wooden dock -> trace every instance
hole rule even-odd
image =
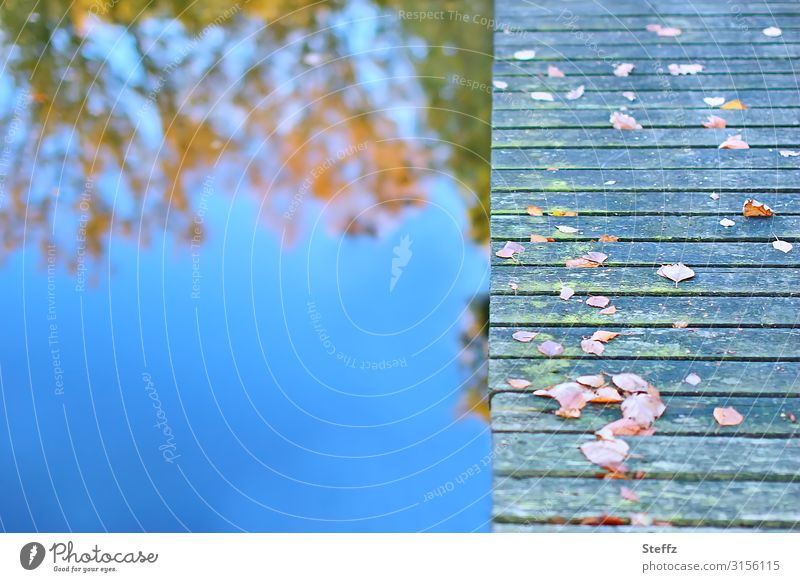
[[[800,74],[800,3],[792,1],[561,0],[557,2],[496,0],[491,216],[492,256],[490,355],[490,383],[494,453],[494,522],[496,531],[546,531],[748,529],[800,529],[800,274]],[[625,415],[619,404],[586,403],[577,419],[555,415],[560,402],[533,392],[602,372],[624,400],[639,393],[615,387],[611,374],[636,373],[659,392],[666,410],[652,425],[655,434],[630,436],[595,432]],[[580,451],[580,445],[601,440],[620,440],[630,447],[622,468],[598,466]],[[582,341],[600,329],[621,334],[603,344],[600,356],[582,350]],[[695,276],[677,283],[656,274],[661,266],[680,263],[692,268]],[[742,207],[748,198],[770,206],[774,217],[744,217]],[[723,425],[715,417],[715,409],[732,408],[745,418],[739,425]],[[614,129],[611,114],[632,116],[641,129]],[[607,296],[616,314],[585,304],[590,296]],[[750,149],[720,149],[721,143],[738,134]],[[563,345],[562,355],[545,355],[538,347],[547,340]],[[525,248],[505,259],[495,255],[511,240]],[[724,118],[727,128],[704,128],[709,116]],[[516,341],[512,336],[517,330],[538,333],[531,341]],[[619,64],[635,65],[627,76],[614,75]],[[608,256],[599,264],[583,257],[594,251]],[[794,245],[788,253],[774,247],[777,239]],[[566,95],[582,86],[584,94],[571,100]],[[584,267],[566,267],[574,259]]]

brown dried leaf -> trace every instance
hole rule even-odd
[[[612,332],[604,330],[599,330],[594,332],[590,339],[605,343],[619,336],[620,334],[616,332]]]
[[[513,333],[512,336],[513,339],[519,342],[527,343],[534,339],[538,334],[538,332],[533,332],[522,330],[520,330]]]
[[[727,124],[725,119],[715,115],[709,115],[707,121],[702,123],[703,127],[708,128],[726,128]]]
[[[617,516],[601,515],[599,516],[594,516],[583,518],[580,523],[580,525],[589,526],[622,526],[626,525],[626,521],[622,518]]]
[[[580,376],[576,378],[576,382],[580,384],[594,388],[599,388],[603,386],[606,382],[605,375],[602,373],[594,375],[586,375]]]
[[[605,234],[604,234],[599,237],[598,242],[617,242],[619,241],[619,237],[613,235]]]
[[[745,418],[734,408],[732,407],[716,407],[713,412],[713,416],[720,426],[735,426],[741,424]]]
[[[624,472],[628,470],[623,463],[627,457],[629,450],[628,444],[621,440],[615,439],[607,439],[587,442],[579,447],[584,456],[592,463],[615,472]]]
[[[527,380],[523,379],[516,379],[510,378],[506,380],[507,384],[513,388],[516,389],[522,390],[531,386],[531,382]]]
[[[603,296],[591,296],[586,300],[586,304],[592,307],[599,308],[605,308],[610,302],[610,298]]]
[[[612,315],[616,313],[617,312],[617,308],[615,306],[611,305],[599,311],[600,314],[605,315]]]
[[[637,374],[629,373],[622,373],[618,374],[612,375],[612,383],[624,391],[633,393],[646,392],[650,388],[650,384],[643,378]]]
[[[676,284],[684,280],[694,277],[695,273],[691,268],[681,263],[669,265],[663,265],[658,269],[657,274],[663,277],[674,281]]]
[[[538,346],[538,351],[545,355],[549,357],[554,357],[563,354],[565,348],[560,344],[551,340],[547,340]]]
[[[584,352],[588,354],[601,355],[605,350],[604,344],[598,341],[590,339],[583,339],[581,342],[581,347]]]
[[[774,216],[774,212],[769,206],[754,199],[746,199],[743,205],[743,215],[746,217],[770,217]]]
[[[642,127],[632,116],[624,114],[620,112],[613,112],[611,115],[609,120],[614,128],[620,130],[633,130],[642,129]]]
[[[496,252],[496,256],[502,258],[513,258],[516,253],[524,252],[524,248],[520,243],[510,241],[505,243],[504,247]]]
[[[544,214],[541,208],[538,207],[533,205],[529,205],[527,208],[527,213],[531,216],[543,216]]]
[[[741,135],[737,134],[729,137],[721,144],[720,143],[719,149],[749,149],[750,146],[744,141],[742,139]]]

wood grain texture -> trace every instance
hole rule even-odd
[[[494,519],[496,531],[658,531],[791,530],[800,527],[800,227],[800,158],[780,152],[800,151],[800,82],[795,69],[800,50],[800,4],[781,0],[740,3],[735,11],[724,0],[696,0],[689,4],[665,0],[565,0],[555,5],[497,0],[494,77],[501,87],[492,90],[491,263],[489,388],[494,438]],[[578,447],[596,438],[594,432],[622,415],[618,405],[586,405],[579,420],[556,416],[557,403],[532,392],[599,372],[640,374],[659,390],[667,407],[650,437],[621,437],[631,446],[626,484],[640,495],[639,503],[622,500],[619,480],[597,479],[608,472],[584,458]],[[580,341],[599,329],[618,332],[600,356],[584,353]],[[661,265],[679,262],[691,266],[696,276],[676,284],[655,273]],[[741,205],[749,197],[770,205],[777,214],[765,219],[744,218]],[[609,256],[598,268],[568,268],[565,263],[595,250]],[[714,419],[714,409],[731,405],[745,417],[740,425],[723,427]],[[624,131],[612,129],[609,117],[616,110],[634,116],[643,129]],[[584,303],[593,295],[606,295],[618,312],[606,315]],[[746,110],[722,110],[703,101],[708,97],[743,100]],[[679,37],[662,38],[644,28],[654,22],[683,29]],[[690,76],[670,75],[669,64],[703,64],[703,72]],[[740,134],[751,149],[724,150],[717,147],[731,135]],[[564,345],[563,354],[548,358],[536,348],[547,339]],[[495,256],[508,240],[523,244],[524,250],[509,259]],[[618,527],[583,525],[604,514],[619,517]],[[725,118],[725,130],[701,127],[709,114]],[[624,61],[636,65],[629,77],[614,77],[613,68]],[[657,523],[641,528],[631,525],[631,514],[645,514]],[[539,334],[529,343],[517,342],[511,335],[521,329]],[[786,254],[772,247],[777,237],[796,246]],[[784,30],[779,38],[765,36],[761,29],[778,25]],[[570,101],[565,93],[583,84],[584,96]],[[530,92],[551,92],[553,101],[533,100]],[[557,65],[566,77],[548,77],[548,65]],[[534,50],[533,60],[517,59],[515,51]],[[552,243],[530,243],[531,234],[552,238]],[[558,298],[564,285],[575,291],[569,300]],[[614,235],[618,242],[597,242],[602,235]],[[723,218],[735,220],[733,228],[720,225]],[[688,374],[697,374],[700,382],[686,382]],[[532,205],[544,216],[528,215]]]

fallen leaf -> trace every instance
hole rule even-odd
[[[675,76],[682,75],[695,75],[704,70],[704,66],[700,64],[671,64],[667,66],[671,75]]]
[[[568,287],[565,286],[561,288],[559,297],[563,300],[569,300],[573,295],[574,297],[574,290]]]
[[[580,521],[580,525],[587,526],[622,526],[626,525],[626,521],[622,518],[617,516],[601,515],[599,516],[592,516],[584,518]]]
[[[663,28],[660,24],[649,24],[645,27],[648,32],[657,32]]]
[[[493,86],[498,89],[502,90],[507,89],[508,85],[506,82],[499,80],[494,80],[493,82]]]
[[[592,375],[586,375],[580,376],[576,378],[576,382],[580,384],[594,388],[599,388],[603,386],[606,382],[605,375],[602,373]]]
[[[720,195],[718,193],[714,192],[712,192],[709,196],[712,200],[716,200],[715,201],[720,199]]]
[[[610,302],[610,298],[603,296],[591,296],[586,300],[586,304],[592,307],[599,308],[603,308],[607,306]]]
[[[511,283],[509,283],[509,287],[514,291],[516,292],[518,289],[518,284],[513,282]]]
[[[606,386],[607,387],[602,387],[597,390],[593,398],[592,397],[589,402],[601,404],[609,404],[618,403],[623,400],[622,396],[614,388]]]
[[[531,216],[543,216],[544,214],[541,208],[538,207],[533,205],[529,205],[527,208],[527,213]]]
[[[554,97],[552,93],[546,92],[530,92],[530,98],[537,101],[554,101]]]
[[[717,107],[722,106],[725,102],[725,98],[721,97],[707,97],[702,100],[707,104],[712,107]]]
[[[535,243],[542,243],[555,242],[555,239],[547,237],[541,236],[543,235],[532,234],[530,237],[530,242]]]
[[[782,31],[780,28],[773,26],[763,29],[762,32],[766,37],[779,37],[782,35]]]
[[[778,239],[772,243],[773,248],[782,252],[787,253],[791,251],[793,247],[792,243]]]
[[[681,35],[683,31],[679,28],[671,27],[663,27],[656,31],[659,37],[676,37]]]
[[[594,332],[590,339],[605,343],[619,336],[620,333],[603,330],[599,330]]]
[[[581,348],[585,353],[589,354],[600,355],[604,352],[605,346],[600,342],[595,340],[589,339],[583,339],[581,342]]]
[[[746,199],[743,205],[743,215],[746,217],[770,217],[774,216],[774,212],[769,206],[754,199]]]
[[[513,58],[517,60],[530,60],[535,58],[536,52],[533,50],[520,50],[513,53]]]
[[[513,388],[516,389],[522,390],[531,386],[531,382],[527,380],[523,379],[514,379],[510,378],[506,380],[507,384]]]
[[[615,129],[622,130],[629,130],[642,129],[642,126],[636,122],[634,117],[618,112],[613,112],[610,117],[610,122]]]
[[[584,95],[585,89],[584,85],[581,85],[576,88],[566,93],[566,98],[569,100],[574,100],[578,99]]]
[[[612,315],[616,313],[617,312],[617,308],[615,306],[611,305],[606,308],[600,310],[599,313],[603,315]]]
[[[614,185],[617,183],[616,180],[609,180],[605,182],[604,181],[604,185]]]
[[[504,258],[512,258],[516,253],[520,253],[524,251],[524,248],[520,243],[510,241],[505,243],[504,247],[495,253],[497,257]]]
[[[576,211],[562,210],[554,210],[549,213],[551,216],[566,217],[571,217],[578,216],[578,213]]]
[[[614,75],[620,77],[627,77],[635,69],[635,65],[630,63],[622,63],[614,68]]]
[[[724,227],[731,227],[735,225],[734,221],[727,218],[723,218],[725,219],[720,220],[720,225]]]
[[[547,390],[548,396],[557,400],[561,408],[555,414],[568,418],[579,418],[582,410],[586,405],[590,398],[594,396],[592,392],[579,384],[572,382],[567,382],[552,387]]]
[[[607,439],[608,435],[615,436],[652,436],[654,429],[648,426],[644,426],[633,420],[628,418],[622,418],[608,424],[598,431],[595,434],[604,435]]]
[[[623,463],[627,456],[629,451],[629,445],[622,440],[614,439],[606,439],[587,442],[580,446],[580,449],[583,454],[591,463],[616,472],[625,472],[627,469]]]
[[[570,259],[565,261],[565,266],[568,268],[595,268],[601,266],[597,262],[589,260],[585,258],[581,257],[582,258]]]
[[[740,100],[736,99],[723,104],[719,109],[728,110],[744,110],[749,108]]]
[[[681,263],[676,263],[678,264],[664,265],[658,269],[657,274],[663,277],[674,281],[676,284],[687,279],[694,277],[695,273],[691,268]]]
[[[709,115],[707,121],[703,122],[702,125],[707,128],[726,128],[727,123],[725,119],[715,115]]]
[[[683,381],[693,386],[696,386],[700,384],[702,380],[701,380],[700,376],[693,372],[686,376],[685,380]]]
[[[779,150],[779,154],[783,157],[796,157],[800,156],[800,151],[786,150]]]
[[[551,340],[547,340],[538,346],[538,351],[544,355],[550,357],[554,357],[563,354],[565,348],[560,344]]]
[[[621,407],[624,418],[630,419],[643,426],[650,426],[661,416],[666,409],[666,407],[660,399],[654,398],[650,393],[637,393],[629,396],[622,402]]]
[[[612,382],[618,387],[624,391],[633,393],[646,392],[650,388],[650,384],[645,379],[638,375],[633,373],[622,373],[618,374],[612,375]]]
[[[745,418],[734,408],[732,407],[716,407],[713,412],[713,416],[720,426],[735,426],[741,424]]]
[[[622,93],[623,96],[631,102],[636,100],[636,96],[635,92],[627,91]]]
[[[538,332],[533,332],[520,330],[513,333],[512,336],[513,339],[519,342],[527,343],[533,340],[538,334]]]
[[[587,253],[581,258],[600,264],[602,264],[609,256],[601,252],[591,251]]]
[[[563,233],[567,234],[571,234],[578,233],[579,229],[569,226],[563,225],[559,225],[555,227],[557,228],[556,229]]]
[[[685,321],[678,321],[673,323],[672,327],[680,329],[688,327],[689,323]]]
[[[617,242],[619,241],[619,237],[612,235],[604,234],[599,237],[598,242]]]
[[[634,502],[638,502],[640,499],[638,495],[631,489],[627,487],[623,486],[620,489],[620,495],[623,499]]]
[[[565,77],[565,75],[563,71],[562,71],[557,67],[553,65],[549,65],[547,71],[548,76],[551,77]]]
[[[719,149],[749,149],[749,145],[741,139],[741,135],[734,135],[727,138],[723,143],[719,145]]]

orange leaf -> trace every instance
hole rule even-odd
[[[612,332],[603,330],[597,330],[591,337],[591,339],[597,341],[605,343],[619,336],[620,334],[616,332]]]
[[[527,213],[531,216],[543,216],[544,214],[541,208],[538,207],[533,205],[529,205],[527,208]]]
[[[719,109],[728,110],[744,110],[749,108],[740,100],[736,99],[723,104]]]
[[[612,235],[604,234],[599,237],[598,242],[617,242],[619,241],[619,237]]]
[[[571,217],[578,216],[578,213],[574,211],[562,210],[555,210],[551,212],[550,213],[551,216],[564,216]]]
[[[746,217],[769,217],[774,216],[774,212],[769,206],[754,199],[748,199],[744,202],[743,209],[743,215]]]
[[[733,407],[718,407],[713,410],[713,415],[717,422],[722,426],[735,426],[741,424],[745,418]]]
[[[603,515],[597,516],[587,517],[581,520],[580,525],[589,526],[622,526],[626,525],[625,519],[616,516]]]
[[[555,240],[556,239],[543,236],[541,235],[534,234],[530,235],[530,242],[535,243],[544,243],[555,242]]]
[[[606,308],[600,310],[599,313],[603,315],[612,315],[616,313],[617,312],[617,308],[615,306],[611,305]]]

